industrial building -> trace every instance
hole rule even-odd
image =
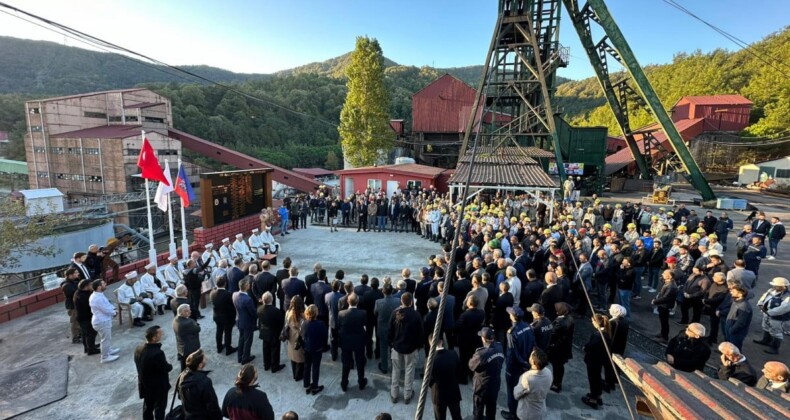
[[[387,197],[391,197],[396,190],[404,190],[408,189],[417,190],[434,188],[441,193],[448,192],[448,181],[453,170],[445,169],[408,162],[391,165],[373,166],[341,170],[336,172],[340,175],[341,197],[347,197],[356,192],[362,193],[367,187],[374,191],[381,191],[386,193]]]

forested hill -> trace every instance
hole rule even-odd
[[[52,42],[30,40],[0,36],[0,93],[11,93],[63,95],[132,87],[140,83],[153,82],[170,82],[183,83],[190,80],[180,76],[174,71],[163,66],[145,65],[118,55],[66,46]],[[213,80],[225,82],[239,82],[269,78],[267,74],[243,74],[204,65],[180,66],[196,74]]]
[[[784,75],[790,75],[790,26],[751,45],[750,50],[728,51],[719,49],[709,53],[697,52],[676,54],[671,64],[647,66],[645,70],[664,107],[669,110],[682,96],[739,93],[754,102],[751,125],[743,135],[775,137],[785,135],[790,128],[790,77]],[[610,133],[620,134],[613,115],[607,105],[598,82],[594,77],[578,81],[570,81],[559,86],[557,90],[557,103],[567,118],[574,124],[610,127]],[[640,109],[633,118],[630,127],[638,127],[652,121],[647,113]],[[615,75],[614,80],[622,78]]]

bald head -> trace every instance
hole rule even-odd
[[[787,365],[783,363],[776,361],[769,361],[764,365],[763,372],[766,377],[767,378],[774,382],[782,382],[787,381],[790,376],[790,371]]]

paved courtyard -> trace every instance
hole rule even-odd
[[[121,359],[108,365],[99,364],[98,356],[83,356],[81,345],[71,344],[68,335],[68,318],[63,306],[57,305],[0,326],[0,357],[6,368],[20,367],[60,354],[71,355],[68,395],[65,399],[22,415],[19,419],[132,419],[141,417],[142,401],[138,398],[133,351],[143,340],[144,328],[130,328],[128,323],[121,327],[115,324],[113,334],[114,346],[121,348]],[[350,228],[332,234],[324,227],[311,227],[281,238],[284,249],[283,256],[290,256],[304,276],[318,260],[332,276],[337,268],[345,270],[346,278],[356,282],[363,273],[378,277],[389,275],[397,279],[402,268],[409,267],[414,272],[425,263],[427,256],[441,251],[436,244],[407,233],[359,233]],[[267,393],[278,419],[286,410],[294,410],[304,419],[373,419],[379,412],[390,412],[395,419],[414,418],[418,398],[409,405],[391,403],[389,397],[389,376],[380,374],[374,360],[368,362],[367,373],[370,383],[367,389],[360,391],[352,385],[346,394],[340,388],[340,362],[332,362],[327,353],[322,362],[321,382],[327,388],[317,396],[305,396],[301,384],[292,380],[289,367],[275,374],[263,371],[260,340],[252,346],[261,389]],[[602,410],[591,410],[579,400],[588,390],[582,354],[577,348],[573,359],[568,365],[562,394],[550,393],[547,401],[552,419],[594,418],[628,418],[628,412],[620,392],[605,395]],[[201,340],[209,358],[208,366],[220,403],[225,393],[231,386],[239,368],[235,356],[218,355],[214,350],[214,325],[208,308],[204,313],[207,317],[201,321]],[[154,324],[162,326],[165,332],[163,347],[171,364],[178,370],[172,324],[173,316],[169,313],[155,318]],[[465,418],[471,418],[471,385],[462,386],[462,412]],[[576,343],[583,343],[587,338],[587,328],[578,328]],[[433,418],[432,405],[428,399],[424,418]],[[626,392],[632,402],[636,390],[626,382]],[[505,394],[500,392],[500,410],[506,405]],[[633,354],[643,360],[650,360],[650,355]],[[281,360],[288,364],[284,347]],[[177,372],[171,373],[171,383],[175,382]],[[415,393],[420,383],[416,380]]]

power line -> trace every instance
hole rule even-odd
[[[774,62],[790,69],[790,65],[775,57],[768,54],[761,53],[744,41],[716,26],[700,17],[676,2],[675,0],[662,0],[663,2],[695,19],[712,29],[721,35],[744,49],[744,50],[786,77],[790,79],[790,75],[780,68],[775,65]],[[769,61],[770,58],[773,62]]]

